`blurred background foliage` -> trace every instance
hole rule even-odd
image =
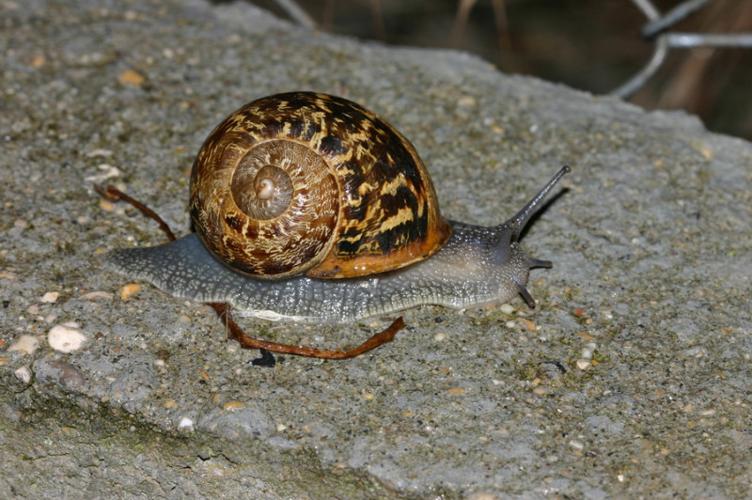
[[[598,94],[608,93],[623,83],[646,64],[653,52],[653,42],[642,38],[639,31],[647,19],[631,0],[476,0],[470,9],[462,9],[462,0],[294,0],[320,30],[380,41],[387,44],[439,48],[455,48],[476,53],[506,73],[531,75]],[[672,50],[660,70],[629,101],[648,109],[683,109],[700,116],[709,129],[752,139],[752,49],[725,48],[711,49]],[[706,33],[725,33],[752,32],[752,0],[713,0],[703,8],[674,26],[671,31]],[[288,16],[276,0],[247,0],[284,18]],[[662,13],[680,4],[681,0],[652,0]]]

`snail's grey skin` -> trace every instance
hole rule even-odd
[[[333,280],[313,279],[301,276],[275,281],[253,279],[232,270],[213,257],[194,233],[172,242],[154,247],[117,250],[108,255],[108,261],[117,271],[130,277],[143,279],[174,296],[204,302],[224,302],[230,304],[234,313],[240,316],[314,323],[342,323],[377,315],[386,314],[424,304],[434,304],[455,308],[508,301],[520,294],[531,308],[535,303],[525,288],[530,268],[550,267],[552,263],[527,257],[517,242],[521,232],[552,189],[569,168],[564,166],[531,201],[513,217],[499,226],[484,227],[452,222],[453,234],[445,246],[430,258],[402,269],[369,277]]]

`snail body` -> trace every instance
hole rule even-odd
[[[190,213],[194,232],[173,242],[155,247],[115,250],[107,260],[118,272],[148,281],[169,294],[198,301],[228,303],[239,316],[318,323],[343,323],[425,304],[435,304],[454,308],[508,301],[520,294],[532,308],[535,303],[525,288],[531,268],[552,266],[550,262],[529,258],[518,245],[519,234],[569,167],[563,167],[528,204],[509,220],[497,226],[483,227],[443,219],[429,174],[411,143],[381,118],[351,101],[323,94],[300,92],[270,96],[250,103],[229,116],[208,136],[195,161],[191,178]]]

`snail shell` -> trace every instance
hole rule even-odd
[[[496,226],[485,227],[443,220],[428,172],[411,144],[389,124],[355,103],[325,94],[298,92],[267,97],[250,103],[229,116],[209,136],[198,155],[192,172],[190,210],[194,233],[162,246],[113,251],[107,261],[124,275],[143,279],[174,296],[205,302],[227,302],[239,316],[323,323],[342,323],[424,304],[436,304],[454,308],[508,301],[520,294],[531,308],[536,304],[525,287],[531,268],[552,266],[550,262],[527,257],[518,242],[521,232],[569,167],[562,167],[534,198],[510,219]]]
[[[450,226],[440,215],[438,201],[429,175],[411,143],[389,124],[358,104],[338,97],[304,92],[273,95],[254,101],[231,114],[210,134],[197,156],[191,176],[190,211],[194,229],[209,250],[232,268],[257,278],[276,279],[304,273],[309,277],[340,278],[370,275],[398,269],[429,257],[445,244],[451,232]]]

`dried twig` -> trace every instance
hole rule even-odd
[[[665,61],[669,48],[726,47],[752,48],[752,33],[732,34],[670,33],[664,32],[694,12],[707,4],[709,0],[687,0],[664,15],[659,12],[653,5],[650,0],[631,0],[644,13],[649,20],[642,29],[643,36],[654,40],[655,45],[653,55],[646,65],[626,82],[610,93],[623,98],[628,98],[639,90],[657,71]]]
[[[288,16],[301,26],[311,29],[316,29],[316,22],[293,0],[275,0],[276,4],[289,15]]]

